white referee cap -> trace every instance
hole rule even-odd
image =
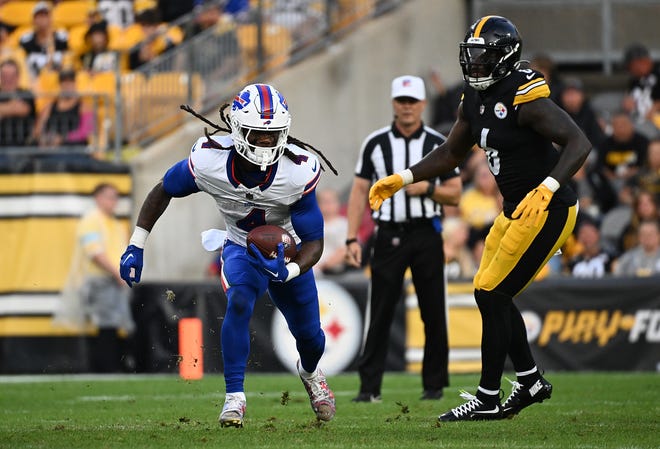
[[[410,97],[421,101],[426,99],[425,84],[421,77],[405,75],[395,78],[392,82],[391,98],[393,99],[399,97]]]

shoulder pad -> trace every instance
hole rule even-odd
[[[545,98],[550,96],[550,89],[545,79],[541,73],[530,69],[521,69],[514,72],[517,76],[518,80],[517,79],[518,84],[514,98],[513,103],[514,106],[532,101],[539,98]]]

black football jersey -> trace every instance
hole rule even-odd
[[[488,163],[504,199],[504,212],[509,216],[525,195],[536,187],[547,177],[558,161],[559,155],[552,142],[529,127],[521,127],[518,123],[518,113],[520,105],[540,98],[549,97],[550,90],[542,74],[530,69],[520,69],[513,72],[484,91],[477,91],[465,83],[463,102],[463,113],[470,126],[471,133],[476,142],[486,153]],[[577,199],[575,194],[568,186],[562,186],[555,194],[549,208],[556,205],[569,206],[575,204]]]

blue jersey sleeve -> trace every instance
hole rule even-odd
[[[167,171],[163,178],[163,186],[165,191],[172,197],[182,197],[201,191],[195,182],[195,178],[190,168],[188,159],[184,159],[173,166]]]
[[[296,233],[300,238],[302,242],[322,239],[324,234],[323,219],[320,209],[316,201],[315,189],[304,195],[299,201],[291,205],[290,209],[292,225]]]

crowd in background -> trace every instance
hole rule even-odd
[[[632,44],[625,51],[623,64],[629,77],[627,89],[614,96],[615,101],[600,109],[593,107],[582,80],[572,76],[562,76],[549,56],[537,54],[529,64],[544,75],[551,85],[551,99],[561,106],[580,126],[593,145],[592,153],[571,182],[579,197],[580,211],[574,232],[559,254],[552,258],[537,279],[553,276],[571,276],[585,278],[599,278],[605,276],[646,276],[660,274],[660,68],[654,65],[648,49],[642,44]],[[469,280],[476,272],[488,230],[502,209],[502,199],[485,158],[485,152],[476,146],[461,167],[464,192],[457,207],[443,206],[443,228],[447,276],[451,280]],[[462,85],[445,86],[437,72],[431,71],[430,78],[436,96],[431,101],[431,126],[446,134],[455,119],[456,109],[461,97]],[[346,269],[342,261],[330,270],[326,265],[318,270],[326,273],[341,272]],[[366,216],[363,224],[371,232],[374,226]],[[369,237],[362,235],[360,241],[368,244]],[[341,251],[342,242],[337,239],[337,251]]]
[[[93,105],[79,95],[81,81],[105,72],[134,70],[201,31],[224,21],[249,20],[250,0],[215,2],[200,0],[179,0],[111,1],[89,1],[83,23],[58,28],[53,17],[54,7],[62,1],[36,3],[31,11],[32,21],[28,26],[15,26],[0,17],[0,147],[32,146],[56,148],[62,145],[88,145],[98,133],[98,115],[93,112]],[[658,223],[660,204],[660,72],[644,44],[632,44],[625,50],[623,64],[628,77],[628,87],[610,102],[592,103],[582,79],[574,76],[564,76],[547,55],[535,55],[530,62],[531,67],[543,73],[551,87],[552,98],[575,120],[593,144],[592,153],[572,182],[580,201],[580,213],[574,234],[558,256],[551,260],[542,276],[565,274],[586,277],[600,277],[608,274],[643,275],[660,272],[660,232]],[[498,190],[484,160],[484,152],[476,147],[460,169],[465,191],[459,207],[444,207],[444,229],[449,277],[468,279],[474,274],[483,246],[483,239],[502,206]],[[436,71],[429,76],[434,93],[429,124],[445,134],[454,120],[463,85],[446,86]],[[323,19],[304,1],[277,0],[272,20],[290,24],[296,33],[312,33]],[[344,272],[342,226],[335,221],[342,214],[335,212],[327,220],[334,236],[328,240],[324,262],[316,269],[320,273]],[[373,225],[366,219],[361,243],[367,243]],[[48,82],[56,82],[57,94],[42,96]],[[192,20],[180,26],[171,24],[191,13]],[[341,198],[341,192],[323,193],[331,204],[332,196]],[[0,6],[9,2],[0,0]]]

